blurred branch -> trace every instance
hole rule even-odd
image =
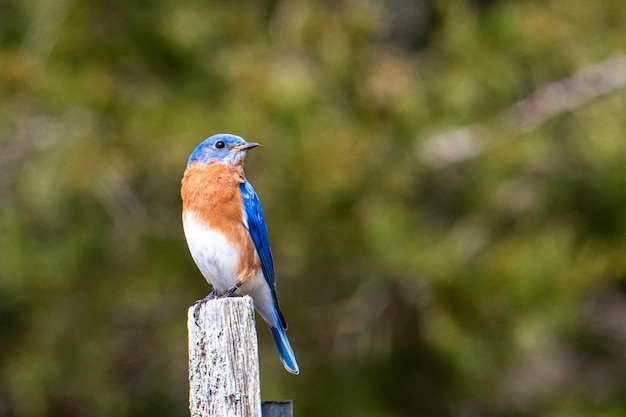
[[[538,128],[552,118],[564,112],[578,109],[599,96],[611,93],[626,87],[626,56],[618,55],[585,67],[570,77],[552,82],[538,88],[529,96],[515,103],[503,112],[499,117],[516,134],[526,133]],[[431,137],[419,144],[419,154],[423,161],[430,166],[439,168],[472,158],[481,153],[485,146],[485,142],[488,137],[488,130],[481,123],[458,128]]]
[[[44,0],[37,2],[35,9],[34,14],[23,40],[23,48],[34,56],[38,58],[41,64],[45,63],[48,57],[59,37],[63,23],[67,14],[68,4],[67,0]]]
[[[20,175],[20,168],[24,166],[26,162],[32,159],[32,155],[40,151],[48,148],[54,145],[65,133],[65,127],[60,120],[45,116],[39,115],[40,116],[24,117],[19,119],[16,124],[14,131],[10,133],[0,145],[0,192],[2,192],[14,179]]]
[[[626,87],[626,56],[613,56],[601,62],[593,64],[583,68],[571,77],[556,81],[541,87],[536,90],[528,97],[516,103],[505,112],[504,117],[515,131],[522,133],[530,131],[537,128],[551,118],[563,112],[578,109],[597,97],[617,90]]]
[[[21,175],[26,167],[35,160],[36,155],[61,145],[71,150],[73,142],[88,137],[94,128],[94,114],[86,108],[81,107],[68,109],[62,116],[53,116],[37,113],[33,115],[27,114],[30,110],[21,108],[25,105],[19,103],[20,98],[10,101],[10,105],[17,110],[12,115],[14,124],[6,135],[0,139],[0,194]]]
[[[105,209],[111,218],[116,228],[120,231],[124,231],[142,229],[146,227],[148,217],[145,206],[142,201],[124,175],[118,168],[111,166],[96,180],[94,187],[94,193]]]
[[[470,159],[478,155],[484,147],[484,140],[487,134],[485,130],[479,125],[472,125],[459,128],[440,134],[436,135],[419,144],[418,154],[423,161],[428,165],[434,168],[441,168],[459,162]]]

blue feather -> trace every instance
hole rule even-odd
[[[286,322],[279,308],[275,282],[275,274],[268,232],[261,204],[257,194],[251,184],[247,180],[243,183],[239,185],[243,199],[249,233],[253,241],[262,264],[262,271],[265,279],[271,291],[273,301],[274,319],[273,323],[268,322],[267,324],[272,334],[279,353],[280,358],[283,364],[288,371],[295,374],[299,374],[299,368],[292,348],[286,334],[287,326]]]
[[[263,274],[266,280],[273,292],[275,291],[275,275],[273,261],[267,228],[262,207],[257,194],[251,184],[247,181],[240,184],[240,190],[242,195],[249,231],[261,261]]]
[[[280,358],[285,368],[290,372],[294,374],[299,374],[299,368],[293,350],[287,337],[285,329],[281,327],[269,326],[279,353]]]

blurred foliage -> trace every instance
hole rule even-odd
[[[247,174],[263,201],[275,255],[281,299],[302,371],[296,378],[283,371],[266,330],[259,325],[264,399],[294,398],[297,416],[623,416],[626,412],[626,103],[625,81],[626,11],[622,0],[552,0],[542,1],[454,0],[187,2],[99,0],[0,0],[0,416],[181,416],[187,414],[186,307],[210,291],[188,254],[180,223],[179,183],[188,155],[201,140],[216,132],[232,132],[265,145],[248,157]],[[577,85],[575,76],[589,67],[607,64],[605,75]],[[510,118],[528,96],[525,108],[537,123],[525,126]],[[551,106],[544,86],[555,86],[556,111]],[[569,90],[554,83],[574,77]],[[618,83],[602,92],[603,83]]]

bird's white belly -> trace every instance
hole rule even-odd
[[[238,283],[237,271],[239,266],[239,259],[240,255],[238,250],[224,235],[221,231],[212,229],[206,226],[191,212],[185,212],[183,226],[185,235],[192,257],[205,278],[218,292],[223,293]]]

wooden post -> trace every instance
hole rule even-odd
[[[255,327],[253,300],[248,296],[220,298],[207,301],[201,301],[199,305],[190,307],[188,311],[190,386],[190,409],[192,417],[261,417],[261,403],[257,335]]]
[[[276,401],[266,401],[262,403],[262,417],[293,417],[293,400],[278,400]]]

